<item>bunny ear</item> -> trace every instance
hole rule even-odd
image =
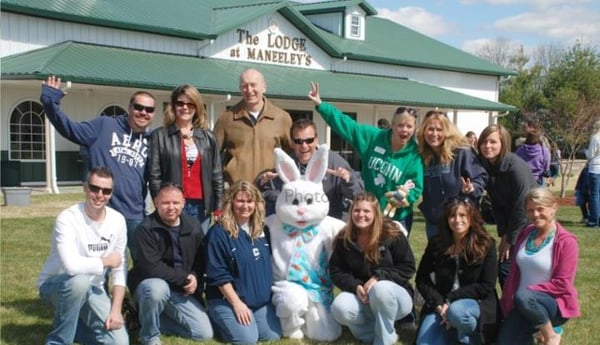
[[[275,148],[274,152],[275,156],[275,166],[279,176],[284,183],[288,183],[292,181],[300,180],[300,172],[293,159],[288,155],[283,150],[279,148]]]
[[[324,144],[320,145],[314,154],[309,161],[305,173],[305,179],[312,182],[321,184],[327,170],[328,162],[328,154],[329,150],[327,146]]]

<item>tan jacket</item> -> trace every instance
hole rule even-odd
[[[245,104],[243,100],[224,113],[220,115],[214,128],[214,132],[217,140],[217,147],[221,153],[223,161],[223,179],[230,184],[240,179],[244,179],[248,181],[253,182],[258,174],[266,169],[272,169],[274,165],[274,148],[279,147],[290,153],[290,137],[289,133],[292,123],[290,115],[285,111],[264,98],[264,106],[257,123],[253,124],[249,114],[245,109]]]

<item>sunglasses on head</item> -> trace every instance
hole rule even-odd
[[[398,107],[395,112],[395,114],[402,114],[406,112],[407,113],[412,116],[416,117],[417,116],[417,112],[416,109],[409,107]]]
[[[195,103],[180,101],[179,100],[175,102],[175,106],[178,107],[182,107],[187,106],[188,109],[196,108],[196,104]]]
[[[316,138],[317,137],[314,137],[310,138],[302,139],[298,138],[294,138],[293,141],[296,145],[301,145],[304,143],[308,144],[312,144]]]
[[[458,195],[449,198],[446,200],[445,205],[449,205],[455,203],[473,204],[473,200],[469,197],[465,195]]]
[[[133,103],[132,106],[134,110],[139,111],[139,112],[144,111],[147,113],[154,113],[155,109],[155,107],[151,106],[145,106],[137,103]]]
[[[111,195],[113,190],[112,188],[103,188],[99,186],[89,183],[88,184],[88,188],[91,192],[96,194],[100,192],[101,193],[106,196]]]

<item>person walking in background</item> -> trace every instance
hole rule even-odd
[[[391,129],[381,129],[374,126],[358,123],[330,104],[322,101],[319,92],[319,87],[317,83],[311,82],[311,89],[308,95],[325,121],[334,131],[355,148],[362,158],[362,165],[361,176],[365,186],[365,190],[374,194],[377,198],[382,209],[390,206],[393,211],[387,215],[392,219],[399,222],[409,235],[411,230],[413,217],[413,205],[421,196],[423,185],[423,164],[414,139],[417,114],[413,108],[399,107],[393,116]],[[386,197],[386,193],[396,195],[390,198]],[[408,184],[412,188],[404,188]]]
[[[510,272],[503,289],[501,304],[504,320],[497,341],[497,345],[533,344],[535,339],[546,345],[559,345],[563,330],[561,326],[569,319],[581,316],[577,293],[574,284],[578,263],[579,250],[576,237],[565,229],[556,219],[558,208],[557,200],[550,190],[543,188],[533,188],[526,196],[526,211],[531,224],[519,234],[512,256]]]
[[[554,183],[561,173],[561,151],[558,146],[557,142],[552,142],[550,150],[550,164],[548,180],[548,185],[554,187]]]
[[[478,141],[479,151],[485,168],[489,175],[488,182],[486,188],[492,204],[492,208],[497,228],[497,233],[501,240],[498,246],[499,269],[498,273],[500,285],[503,285],[509,269],[512,248],[520,231],[527,225],[527,215],[525,211],[525,196],[536,184],[530,169],[522,159],[511,152],[510,135],[506,128],[500,125],[490,125],[483,130]]]
[[[133,255],[134,250],[131,243],[133,232],[145,216],[145,199],[147,191],[145,177],[148,146],[148,139],[151,133],[147,131],[155,115],[155,99],[153,95],[145,91],[137,91],[131,97],[129,103],[129,113],[117,117],[99,116],[88,121],[80,122],[73,121],[60,108],[60,101],[67,94],[61,90],[61,79],[50,75],[42,84],[41,101],[48,119],[62,136],[76,144],[86,147],[89,153],[89,166],[105,166],[118,178],[114,182],[114,189],[110,199],[109,206],[121,213],[126,218],[127,226],[128,246]]]
[[[589,227],[596,227],[600,226],[600,119],[593,124],[592,133],[586,153],[587,158],[590,200],[590,210],[587,225]]]
[[[587,224],[589,218],[590,210],[589,170],[587,164],[586,164],[580,173],[576,182],[575,191],[575,204],[580,207],[580,209],[582,216],[581,223]]]
[[[362,181],[344,158],[335,152],[329,151],[328,156],[328,169],[323,181],[323,190],[330,201],[329,216],[342,220],[346,220],[346,213],[354,196],[363,190]],[[319,144],[316,125],[311,119],[300,119],[293,123],[290,131],[293,155],[291,155],[299,169],[300,173],[304,175],[308,163],[316,151]],[[273,214],[275,210],[275,202],[282,188],[283,182],[272,169],[258,175],[256,181],[266,201],[267,215]]]
[[[126,345],[130,342],[121,312],[125,292],[127,268],[126,254],[127,234],[126,222],[122,215],[107,205],[112,195],[114,184],[113,174],[105,167],[91,168],[84,184],[85,201],[69,207],[58,215],[52,235],[50,254],[38,278],[39,293],[42,300],[55,306],[53,327],[44,344],[50,345],[69,344],[76,342],[87,344],[107,344]],[[112,292],[110,298],[105,288],[106,271],[110,269],[112,281]]]
[[[422,155],[425,168],[423,198],[419,208],[425,217],[427,238],[430,239],[437,234],[439,224],[441,220],[442,206],[446,199],[462,194],[467,195],[477,203],[484,190],[487,179],[487,174],[482,165],[475,150],[470,147],[465,138],[443,112],[433,110],[428,112],[417,133],[417,138],[419,145],[419,151]]]
[[[217,335],[223,341],[235,344],[254,344],[258,341],[275,341],[281,337],[282,331],[279,319],[276,314],[275,308],[271,302],[273,279],[269,242],[264,231],[265,204],[258,189],[248,181],[238,180],[226,191],[223,207],[223,218],[209,230],[205,243],[207,286],[206,294],[209,313]]]
[[[156,129],[151,137],[149,168],[149,186],[152,197],[156,197],[161,185],[166,182],[177,184],[183,187],[185,202],[183,213],[195,217],[202,223],[214,213],[218,215],[223,192],[223,176],[220,156],[214,135],[208,129],[208,123],[206,117],[204,104],[198,91],[193,85],[182,85],[175,88],[171,93],[170,104],[165,114],[163,127]]]
[[[239,86],[243,99],[229,110],[220,115],[213,129],[217,140],[217,147],[222,156],[224,181],[229,185],[240,179],[253,181],[259,173],[274,167],[274,148],[279,147],[288,152],[290,151],[290,143],[289,130],[293,121],[289,114],[269,101],[264,95],[267,89],[267,85],[262,74],[254,69],[246,69],[240,76]]]
[[[344,229],[335,239],[329,266],[333,282],[341,291],[334,300],[331,308],[333,316],[338,323],[348,327],[355,338],[365,343],[388,345],[395,343],[398,338],[393,323],[409,315],[413,306],[413,289],[409,282],[415,271],[415,263],[413,254],[407,239],[402,233],[396,223],[384,218],[375,196],[370,193],[361,193],[355,198],[350,209],[350,219]]]
[[[438,234],[428,242],[417,271],[416,282],[417,288],[426,302],[421,312],[422,317],[416,343],[418,345],[490,344],[495,339],[497,322],[496,314],[498,299],[495,289],[497,274],[497,255],[495,243],[483,226],[483,221],[476,205],[468,197],[462,196],[449,199],[445,206]]]
[[[204,306],[202,296],[204,286],[203,277],[205,268],[201,246],[204,237],[197,219],[182,213],[185,201],[181,187],[172,183],[163,183],[154,199],[155,212],[145,218],[136,231],[133,239],[137,251],[133,258],[133,267],[129,273],[128,287],[138,306],[138,315],[141,328],[139,334],[140,342],[144,345],[161,345],[160,334],[174,335],[195,340],[211,339],[213,335],[212,327]]]
[[[529,132],[526,137],[525,143],[518,148],[514,153],[526,162],[530,169],[534,178],[540,186],[544,186],[544,179],[549,171],[551,158],[549,149],[541,143],[540,136],[537,132]]]

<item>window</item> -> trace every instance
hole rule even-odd
[[[360,156],[356,153],[351,145],[334,131],[332,129],[331,134],[331,138],[330,149],[336,152],[342,156],[350,165],[355,171],[360,171],[361,167],[361,163]],[[350,117],[356,121],[357,113],[344,113],[345,115]]]
[[[16,106],[10,116],[10,120],[9,141],[10,149],[9,159],[14,160],[45,160],[45,125],[44,111],[42,105],[33,101],[25,101]]]
[[[361,35],[361,17],[358,15],[352,15],[351,20],[351,36],[354,37],[360,37]]]
[[[114,117],[122,115],[127,114],[127,111],[121,107],[117,105],[107,106],[101,113],[100,116],[107,116]]]

